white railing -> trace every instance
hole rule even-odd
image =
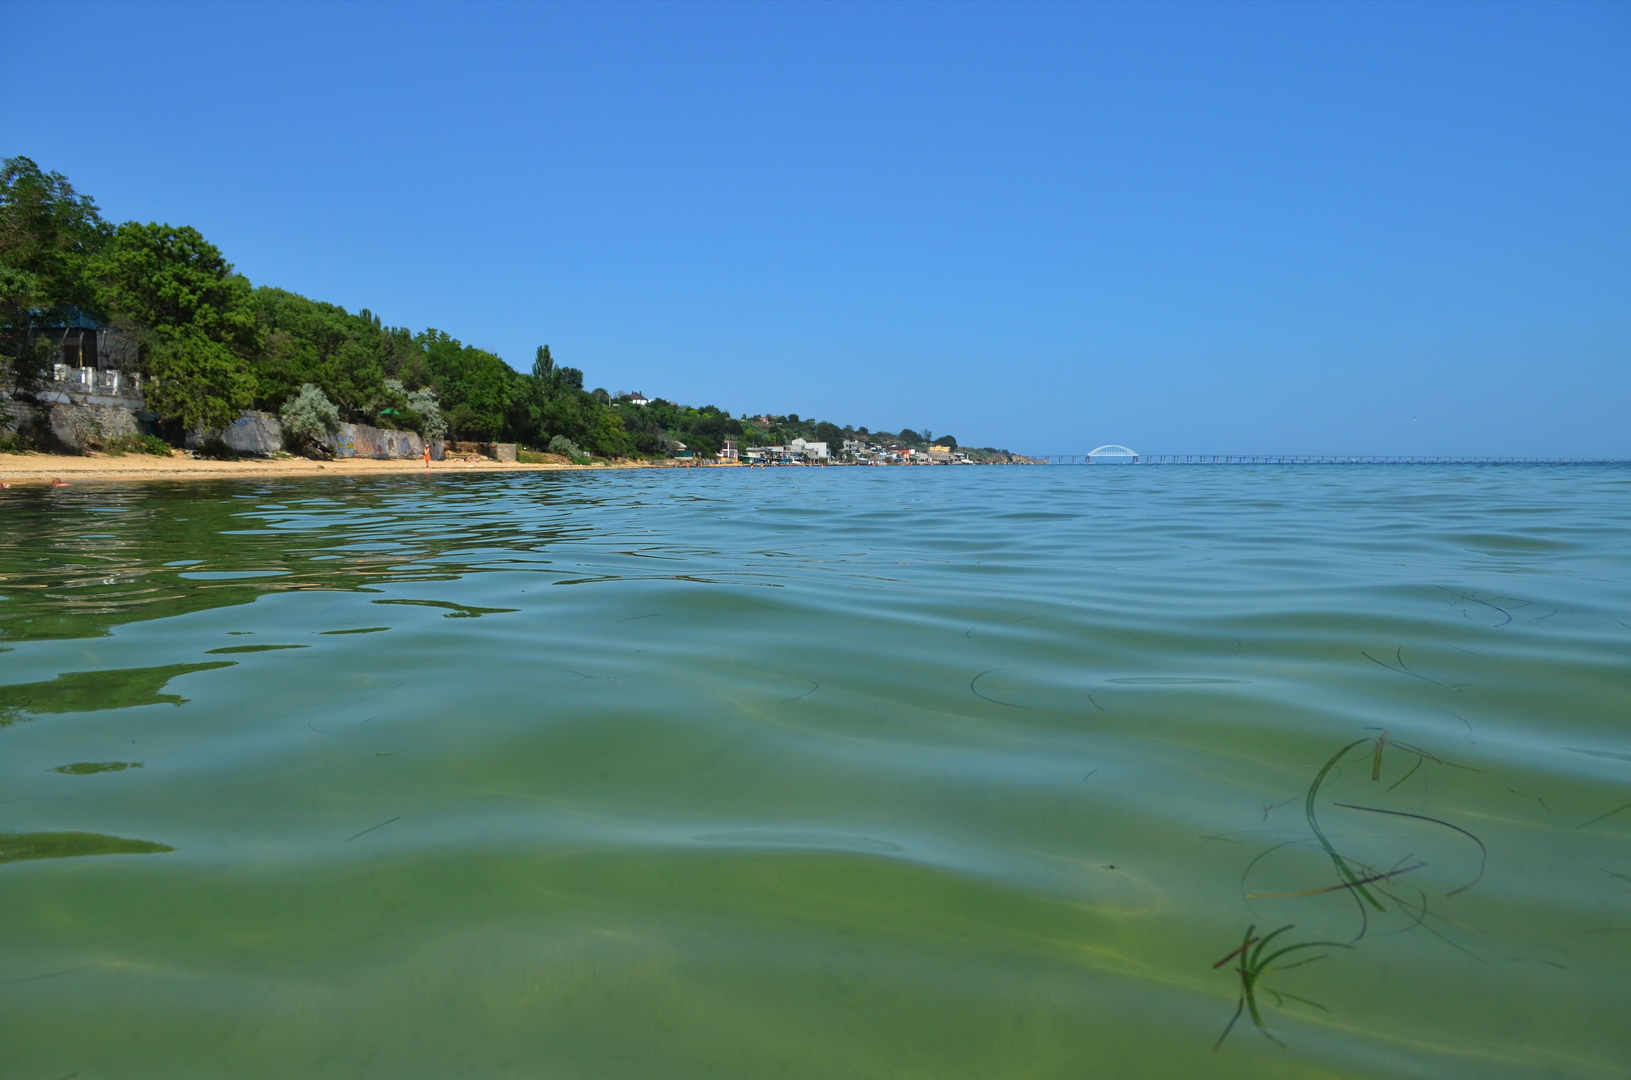
[[[107,369],[72,367],[60,363],[53,366],[54,381],[72,391],[109,396],[141,396],[141,376],[136,373]]]

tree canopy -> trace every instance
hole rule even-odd
[[[73,305],[89,306],[94,298],[84,272],[86,260],[107,243],[113,230],[101,217],[94,199],[77,192],[62,174],[44,171],[28,157],[13,157],[0,162],[0,263],[10,274],[25,277],[37,306],[58,307]]]
[[[191,227],[129,222],[119,226],[108,243],[86,261],[85,274],[93,289],[95,308],[136,333],[143,347],[149,409],[179,419],[185,426],[218,429],[237,417],[255,398],[250,363],[260,350],[260,329],[251,306],[249,282],[235,274],[218,249]]]

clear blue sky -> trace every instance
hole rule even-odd
[[[1631,456],[1631,4],[1593,4],[331,4],[33,4],[0,4],[0,155],[26,154],[98,199],[108,217],[195,225],[249,277],[418,329],[434,325],[525,368],[541,342],[597,385],[745,412],[791,412],[882,429],[909,426],[1029,452],[1066,452],[1118,441],[1148,452],[1490,453]]]

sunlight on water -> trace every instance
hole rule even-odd
[[[680,472],[97,486],[0,494],[0,1076],[1034,1077],[1631,1076],[1631,1041],[1621,1017],[1631,954],[1631,476],[1619,468],[1047,468]]]

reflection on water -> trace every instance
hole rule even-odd
[[[131,762],[113,761],[111,762],[80,762],[56,767],[53,771],[73,775],[88,775],[105,772],[117,772],[132,768],[143,768],[143,762]]]
[[[22,834],[8,833],[0,834],[0,863],[46,859],[61,859],[88,856],[128,854],[146,854],[170,852],[175,848],[162,844],[82,832],[51,832]]]
[[[5,1075],[762,1077],[1627,1076],[1631,1047],[1617,1007],[1631,969],[1631,479],[1621,469],[1277,468],[716,471],[97,486],[0,494],[0,992]]]
[[[44,682],[0,686],[0,727],[37,715],[99,711],[154,704],[183,705],[187,699],[178,695],[161,693],[171,680],[184,674],[232,666],[231,661],[165,665],[159,667],[64,673]]]
[[[205,655],[221,655],[242,654],[305,648],[310,646],[299,644],[263,644],[259,645],[253,645],[231,646],[207,650]]]
[[[488,614],[499,614],[517,611],[517,608],[483,607],[455,603],[447,601],[404,599],[371,600],[373,604],[413,606],[444,609],[448,612],[443,618],[472,618]],[[361,631],[349,631],[355,633]]]

